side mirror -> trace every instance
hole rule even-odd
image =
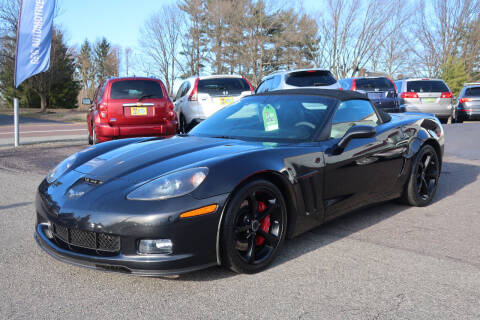
[[[343,151],[352,139],[361,138],[370,138],[375,136],[376,132],[376,131],[375,127],[370,126],[366,125],[355,125],[350,128],[340,140],[337,144],[336,147],[341,151]]]
[[[82,104],[85,105],[91,105],[92,102],[90,98],[83,98],[82,100]]]

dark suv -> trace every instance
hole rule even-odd
[[[480,83],[467,83],[462,89],[458,97],[458,101],[456,107],[453,109],[452,122],[461,123],[468,120],[480,120]]]
[[[377,108],[386,112],[400,112],[400,105],[395,85],[392,80],[386,77],[359,77],[355,78],[349,78],[338,80],[344,90],[349,90],[361,92],[367,95]]]
[[[89,143],[94,144],[120,138],[144,136],[171,136],[177,134],[178,123],[173,104],[167,93],[164,85],[160,79],[130,77],[128,78],[111,78],[103,82],[97,89],[93,102],[88,99],[83,99],[83,103],[90,105],[87,115],[87,122],[89,133]]]

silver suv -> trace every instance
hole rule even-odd
[[[442,79],[437,79],[417,78],[415,79],[407,79],[395,81],[398,94],[400,98],[400,110],[408,112],[418,112],[434,114],[442,123],[446,123],[451,115],[452,104],[453,96],[451,91]]]
[[[201,121],[207,118],[228,104],[238,101],[242,97],[254,93],[253,88],[247,79],[239,75],[212,75],[210,76],[197,76],[186,79],[180,86],[174,99],[175,108],[174,108],[180,123],[180,132],[186,133]]]
[[[281,71],[275,72],[264,77],[257,88],[256,93],[260,93],[265,92],[284,89],[305,88],[339,89],[341,88],[337,80],[329,70],[315,69],[300,69],[302,70]]]

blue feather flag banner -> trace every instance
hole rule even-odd
[[[55,6],[55,0],[22,0],[20,4],[20,10],[17,29],[17,45],[15,71],[15,86],[16,88],[25,80],[34,75],[48,70],[50,63],[52,28]]]

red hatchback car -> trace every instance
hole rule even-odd
[[[177,134],[178,124],[175,112],[173,112],[174,105],[168,95],[164,85],[161,80],[150,78],[128,77],[124,78],[111,78],[103,82],[97,89],[93,102],[88,99],[83,99],[83,103],[91,105],[87,114],[87,122],[89,133],[89,143],[93,144],[121,138],[144,136],[171,136]]]

